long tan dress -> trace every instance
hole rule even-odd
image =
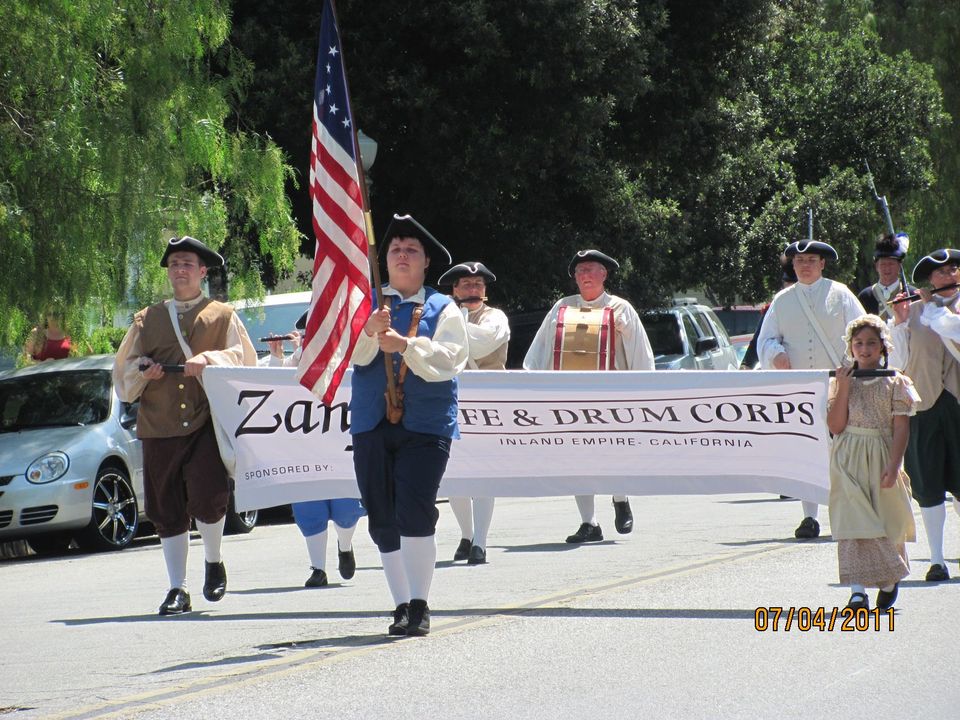
[[[910,499],[910,480],[902,468],[894,486],[886,489],[880,487],[881,475],[889,459],[894,415],[912,415],[919,399],[909,378],[899,373],[893,377],[852,380],[849,399],[848,425],[834,440],[831,449],[829,510],[832,535],[838,542],[839,573],[841,585],[857,584],[869,587],[882,587],[890,585],[909,575],[909,565],[904,543],[915,541],[915,525]],[[827,407],[832,406],[836,392],[836,382],[832,379]]]

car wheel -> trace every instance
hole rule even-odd
[[[116,466],[104,466],[99,471],[93,488],[91,519],[89,524],[76,537],[79,546],[86,551],[106,551],[123,549],[130,544],[137,532],[139,519],[139,509],[135,493],[126,471]]]
[[[239,512],[236,511],[234,499],[233,495],[231,494],[227,510],[225,524],[225,532],[228,534],[245,534],[251,532],[257,524],[258,514],[258,510]]]
[[[32,550],[38,555],[43,556],[51,556],[63,554],[69,549],[72,540],[72,536],[68,533],[55,532],[31,537],[26,540]]]

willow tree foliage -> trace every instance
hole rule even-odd
[[[230,29],[228,6],[219,0],[120,2],[113,0],[42,0],[0,4],[0,341],[15,341],[51,305],[66,310],[69,329],[80,332],[91,316],[108,320],[122,303],[143,304],[163,293],[163,276],[157,264],[166,237],[191,233],[227,256],[231,293],[237,296],[262,292],[259,268],[261,256],[282,269],[291,265],[300,242],[283,187],[291,172],[280,149],[261,134],[239,131],[231,106],[245,79],[243,59],[222,50]]]

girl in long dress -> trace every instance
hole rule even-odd
[[[879,587],[875,605],[882,610],[892,607],[897,597],[899,581],[910,573],[905,543],[915,541],[915,526],[910,500],[909,479],[903,469],[903,459],[909,435],[909,419],[919,398],[909,378],[898,372],[891,377],[853,378],[854,367],[864,370],[885,367],[892,348],[890,332],[877,315],[866,315],[849,322],[845,335],[848,359],[854,364],[838,368],[831,382],[828,403],[828,428],[835,437],[831,448],[829,509],[832,534],[838,545],[840,583],[852,587],[848,608],[869,608],[866,587]]]

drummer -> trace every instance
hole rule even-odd
[[[559,299],[544,319],[524,359],[523,366],[525,370],[654,370],[654,356],[646,332],[636,311],[629,302],[606,291],[607,277],[619,269],[619,262],[595,249],[579,250],[569,264],[568,273],[575,280],[579,293]],[[603,540],[603,534],[596,517],[594,495],[576,495],[576,501],[581,517],[581,526],[565,540],[569,543],[599,542]],[[628,534],[633,530],[633,518],[628,497],[614,495],[613,500],[617,533]]]

